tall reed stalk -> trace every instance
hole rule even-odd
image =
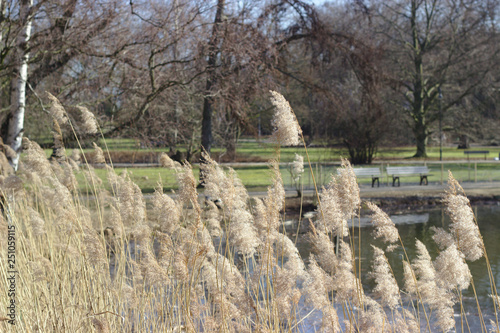
[[[493,272],[475,222],[470,223],[470,205],[457,190],[458,183],[451,180],[445,202],[448,214],[457,221],[448,230],[436,230],[434,238],[442,250],[436,258],[431,258],[424,244],[417,240],[417,255],[410,258],[396,228],[389,217],[374,204],[362,201],[352,166],[344,159],[340,170],[322,190],[318,189],[303,135],[292,109],[282,94],[272,92],[271,100],[276,110],[272,123],[277,150],[275,160],[270,163],[272,182],[265,197],[252,199],[234,170],[222,168],[206,154],[203,167],[205,201],[198,191],[191,164],[174,162],[165,153],[160,156],[161,164],[174,175],[179,186],[177,193],[165,194],[161,180],[148,206],[138,186],[126,174],[117,175],[110,161],[107,166],[107,179],[105,183],[93,172],[92,163],[101,161],[100,148],[96,147],[96,158],[92,161],[86,159],[82,168],[71,158],[59,153],[61,160],[49,162],[39,145],[28,140],[21,170],[16,174],[1,175],[2,212],[0,222],[0,286],[9,291],[11,269],[7,260],[9,227],[15,227],[15,305],[15,325],[10,324],[8,314],[0,312],[0,330],[23,332],[381,332],[452,331],[455,327],[453,305],[458,302],[461,320],[460,329],[471,331],[467,317],[469,311],[462,302],[462,291],[474,285],[466,262],[485,256],[496,313],[498,297]],[[311,224],[307,237],[313,250],[310,258],[302,258],[297,248],[297,235],[293,241],[287,236],[285,225],[285,190],[279,167],[279,146],[303,145],[318,202],[317,217]],[[359,218],[364,209],[370,210],[374,229],[373,238],[381,238],[387,248],[373,247],[375,257],[373,264],[361,259],[361,239],[355,243],[356,222],[359,238],[362,231]],[[85,125],[69,121],[62,105],[52,96],[51,114],[77,137],[81,128],[97,134],[100,130],[92,114],[80,108]],[[399,287],[388,257],[399,245],[404,256],[405,279]],[[85,173],[84,181],[91,190],[92,200],[79,194],[73,177],[79,173]],[[368,266],[374,283],[374,289],[369,291],[360,274]],[[476,296],[482,331],[490,329],[485,322]],[[0,309],[7,309],[10,298],[0,298]],[[492,329],[498,332],[498,318]],[[351,231],[347,226],[348,219],[353,223]]]

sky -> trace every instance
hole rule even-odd
[[[320,6],[328,0],[310,0],[310,2],[314,4],[314,5],[318,7]]]
[[[309,2],[314,4],[315,5],[319,7],[320,6],[326,2],[343,3],[347,2],[345,1],[347,0],[309,0]]]

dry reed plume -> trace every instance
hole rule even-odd
[[[275,108],[275,112],[271,123],[274,128],[273,137],[279,145],[288,146],[288,145],[295,146],[300,145],[300,136],[302,131],[292,110],[287,100],[279,93],[275,91],[270,91],[271,95],[271,101]]]
[[[466,198],[459,190],[459,184],[450,176],[449,189],[444,200],[452,222],[449,230],[436,229],[434,238],[442,250],[433,260],[422,241],[416,240],[417,255],[397,263],[404,267],[404,282],[399,286],[391,268],[390,251],[373,246],[374,259],[372,263],[364,262],[347,223],[356,223],[362,204],[354,171],[347,160],[343,160],[338,172],[321,194],[317,217],[311,224],[308,237],[313,253],[309,258],[302,258],[294,242],[282,232],[283,214],[286,204],[284,187],[277,156],[270,164],[272,183],[265,197],[251,200],[236,171],[222,167],[205,154],[203,166],[205,200],[197,192],[197,182],[191,165],[174,162],[164,153],[158,158],[163,167],[173,169],[179,188],[174,195],[165,194],[161,180],[148,206],[140,189],[127,174],[117,175],[111,165],[106,165],[108,178],[103,182],[88,163],[78,167],[79,153],[74,153],[69,159],[49,162],[40,146],[26,139],[21,171],[11,177],[2,169],[1,191],[5,199],[4,214],[0,216],[0,257],[6,258],[7,226],[14,225],[17,231],[17,322],[14,328],[4,320],[0,321],[0,329],[24,332],[270,332],[423,332],[429,329],[448,332],[455,328],[454,305],[461,302],[461,291],[473,284],[466,260],[477,260],[485,254],[481,237]],[[301,132],[289,104],[279,93],[271,92],[275,111],[273,122],[277,144],[298,145]],[[398,230],[387,215],[375,205],[367,202],[374,228],[374,237],[393,245],[400,241]],[[81,108],[83,124],[78,126],[90,134],[98,129],[93,116]],[[370,291],[360,278],[360,267],[370,267],[374,288]],[[48,95],[53,102],[51,114],[60,121],[67,116],[55,97]],[[79,173],[92,196],[82,199],[74,175]],[[0,260],[0,287],[8,289],[6,260]],[[104,163],[103,150],[96,145],[92,163]],[[303,158],[297,157],[292,167],[296,175],[303,173]],[[1,298],[0,309],[6,309],[8,298]],[[496,321],[489,326],[498,331]],[[498,303],[498,294],[491,297]]]

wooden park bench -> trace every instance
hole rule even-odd
[[[485,150],[484,151],[476,150],[467,150],[463,153],[466,154],[468,158],[468,160],[470,159],[470,155],[473,154],[479,154],[484,155],[484,159],[486,160],[489,153],[489,151]]]
[[[393,177],[393,186],[395,186],[396,179],[399,187],[400,185],[400,176],[407,176],[420,175],[420,185],[425,184],[423,185],[428,185],[428,181],[427,177],[429,173],[429,170],[427,166],[407,166],[403,167],[386,167],[387,175]]]
[[[358,178],[365,177],[371,177],[372,179],[372,186],[373,188],[376,181],[379,188],[379,179],[381,175],[380,169],[378,168],[353,168],[353,170],[355,174]]]

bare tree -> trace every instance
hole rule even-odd
[[[469,95],[481,84],[488,73],[498,66],[498,62],[494,60],[498,53],[497,35],[493,33],[492,16],[499,5],[489,1],[452,1],[446,2],[435,0],[413,0],[409,1],[373,1],[367,12],[373,19],[373,26],[379,34],[381,43],[386,45],[387,63],[386,68],[392,71],[392,88],[400,95],[396,100],[406,118],[415,138],[417,148],[414,157],[425,157],[428,138],[432,130],[432,124],[441,117],[440,110],[445,114],[452,109],[465,97]],[[444,97],[442,108],[438,108],[438,92],[441,88]]]
[[[274,84],[269,78],[276,72],[279,59],[290,42],[309,36],[315,17],[313,8],[301,1],[281,1],[266,5],[262,3],[249,4],[244,2],[241,7],[229,6],[223,1],[218,0],[212,32],[207,44],[206,81],[203,104],[202,133],[202,147],[209,152],[215,135],[225,146],[229,158],[234,158],[237,139],[242,130],[253,131],[247,116],[252,102],[265,94]],[[213,125],[213,114],[217,115],[217,124]],[[221,14],[225,19],[221,20]]]
[[[383,58],[383,51],[364,27],[369,23],[364,15],[353,11],[346,5],[330,5],[320,11],[318,24],[309,37],[296,41],[289,49],[286,66],[279,68],[281,72],[292,79],[296,84],[289,84],[291,96],[295,96],[294,105],[299,117],[305,120],[304,133],[340,141],[348,148],[351,162],[355,164],[371,163],[379,143],[387,131],[389,118],[387,108],[384,102],[385,88],[384,73],[380,65]]]

